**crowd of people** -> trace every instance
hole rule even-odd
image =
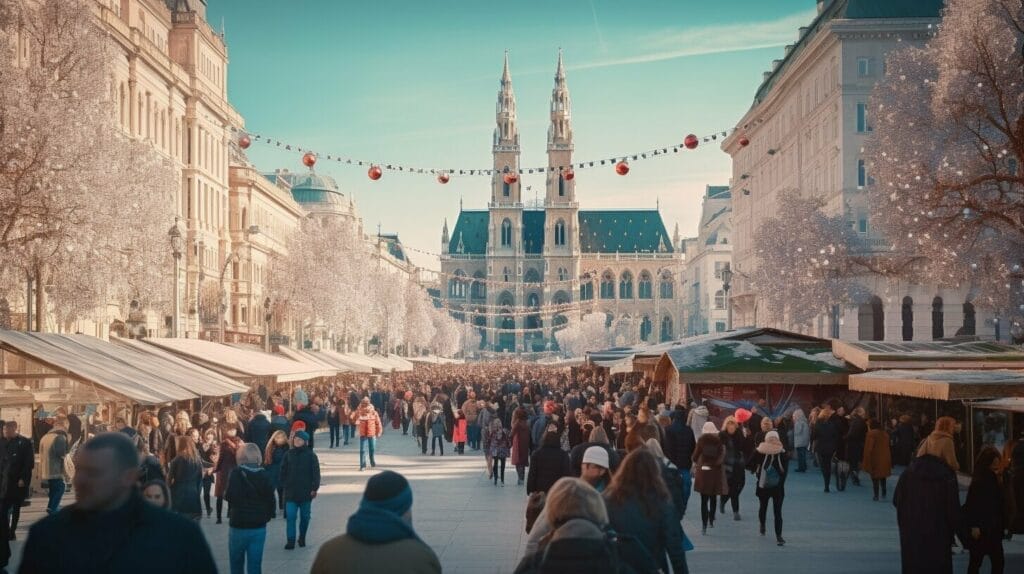
[[[783,546],[783,506],[789,473],[819,468],[825,493],[871,480],[873,500],[886,500],[894,464],[907,467],[891,495],[899,520],[905,572],[943,572],[951,562],[949,546],[957,536],[970,551],[972,573],[986,556],[1001,573],[1003,536],[1024,530],[1024,518],[1011,512],[1024,486],[1024,441],[1009,443],[1002,453],[989,448],[980,452],[965,506],[958,501],[957,422],[945,416],[928,428],[900,419],[883,424],[860,406],[849,410],[837,399],[772,418],[766,402],[726,412],[697,403],[669,405],[662,388],[635,374],[604,379],[586,368],[573,370],[508,363],[430,365],[380,378],[345,374],[329,382],[273,390],[261,385],[244,397],[206,404],[120,412],[56,410],[37,417],[30,438],[21,435],[16,422],[6,422],[0,452],[1,566],[5,561],[33,480],[36,451],[49,517],[33,526],[21,560],[23,572],[56,572],[74,561],[82,571],[117,571],[139,552],[135,530],[110,524],[111,515],[154,524],[139,543],[144,549],[149,536],[203,539],[196,521],[207,519],[222,525],[226,509],[231,572],[259,572],[269,521],[285,518],[285,550],[305,547],[321,477],[315,442],[317,429],[327,430],[329,450],[358,442],[360,471],[376,468],[376,442],[387,426],[414,439],[423,457],[480,452],[490,484],[505,487],[507,465],[523,491],[528,545],[517,572],[545,572],[554,570],[687,572],[686,552],[693,547],[681,526],[693,491],[699,496],[701,535],[713,534],[718,516],[742,522],[741,495],[750,481],[757,501],[758,532]],[[438,559],[411,527],[412,490],[404,476],[387,471],[371,476],[358,510],[348,521],[348,533],[321,546],[313,572],[350,572],[352,551],[370,557],[377,570],[400,564],[403,571],[440,572]],[[156,571],[212,572],[213,564],[205,539],[199,545],[157,567]],[[68,477],[77,503],[60,510]],[[56,553],[54,538],[66,536],[75,540]],[[89,535],[71,534],[87,526]]]

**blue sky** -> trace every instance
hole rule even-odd
[[[732,127],[748,109],[762,73],[815,15],[815,0],[672,0],[620,2],[597,0],[519,0],[501,4],[483,0],[377,1],[318,0],[209,0],[208,18],[215,28],[225,27],[229,50],[228,95],[251,131],[329,154],[424,167],[488,168],[497,91],[504,51],[508,49],[518,108],[523,166],[544,165],[548,109],[559,47],[563,49],[573,106],[576,161],[606,158],[680,143],[687,133],[708,134]],[[365,169],[321,160],[316,169],[335,177],[345,193],[353,195],[368,231],[397,232],[409,247],[438,252],[443,218],[454,224],[461,198],[467,209],[485,207],[490,193],[488,177],[455,177],[444,187],[429,176],[389,172],[378,182],[368,180]],[[633,163],[628,177],[617,176],[609,166],[577,172],[576,194],[582,208],[653,207],[658,201],[669,232],[677,221],[684,236],[695,234],[705,184],[728,184],[730,158],[709,144],[697,150]],[[254,143],[248,154],[261,170],[303,169],[298,153]],[[524,200],[543,195],[543,175],[525,175]],[[420,266],[437,269],[437,259],[413,252],[409,256]]]

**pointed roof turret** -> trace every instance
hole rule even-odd
[[[445,218],[442,233],[442,243],[447,244],[450,242],[449,231],[447,223],[447,218]]]
[[[559,48],[558,56],[558,60],[556,74],[555,78],[557,83],[561,84],[565,82],[565,71],[563,61],[562,53],[562,49]]]
[[[554,86],[552,90],[550,109],[550,118],[551,122],[548,132],[548,138],[549,150],[572,146],[571,111],[571,98],[567,84],[561,47],[558,56]]]
[[[511,78],[509,66],[509,52],[506,48],[504,55],[504,65],[502,77],[501,82],[503,87],[508,84],[511,84]]]

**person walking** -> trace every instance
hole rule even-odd
[[[901,474],[897,483],[892,501],[896,509],[900,540],[902,574],[953,574],[953,564],[950,546],[961,520],[962,513],[959,498],[959,487],[955,471],[944,461],[933,454],[924,454],[915,458]]]
[[[468,439],[468,422],[463,412],[460,408],[455,414],[453,435],[453,441],[455,444],[455,451],[460,455],[464,454],[465,446]]]
[[[559,434],[549,431],[544,434],[540,447],[530,456],[529,471],[527,479],[527,494],[538,492],[546,493],[556,481],[564,476],[571,476],[571,468],[568,454],[561,448]]]
[[[432,456],[436,455],[437,449],[440,449],[440,455],[444,457],[444,442],[447,429],[446,418],[441,405],[436,402],[432,403],[428,417],[428,428],[430,429],[431,437],[430,443]]]
[[[282,462],[280,478],[284,493],[286,509],[286,531],[287,541],[285,550],[295,549],[296,539],[296,520],[299,519],[298,542],[299,547],[305,547],[307,533],[310,521],[312,500],[317,496],[321,480],[319,459],[308,444],[309,435],[304,431],[297,431],[292,441],[292,447],[286,453]]]
[[[484,446],[493,461],[493,466],[491,474],[493,478],[496,487],[500,479],[501,486],[504,487],[504,481],[506,462],[511,450],[511,438],[507,430],[503,428],[501,419],[495,418],[491,422],[491,427],[487,437],[487,442]]]
[[[859,475],[862,460],[866,441],[866,437],[868,430],[865,419],[866,415],[866,410],[862,407],[858,407],[853,410],[849,419],[849,427],[844,439],[846,450],[846,454],[850,469],[850,478],[855,486],[861,486]]]
[[[764,441],[756,447],[751,463],[754,469],[754,474],[756,478],[756,493],[759,500],[759,510],[758,514],[760,535],[764,536],[766,532],[766,522],[768,504],[771,500],[774,520],[774,528],[778,547],[786,544],[782,536],[783,519],[782,514],[782,507],[785,493],[784,487],[787,474],[783,457],[786,452],[777,431],[769,431],[766,435]]]
[[[891,475],[892,465],[892,455],[890,447],[890,438],[887,432],[880,428],[879,420],[871,418],[867,421],[866,425],[869,430],[866,434],[861,465],[861,469],[869,475],[872,481],[873,500],[878,501],[880,492],[882,500],[887,497],[887,479]]]
[[[254,443],[245,443],[239,451],[237,459],[238,465],[231,473],[225,493],[225,498],[230,505],[228,542],[230,567],[231,574],[260,574],[266,537],[266,525],[275,514],[275,505],[273,487],[267,472],[262,466],[263,456],[258,445]]]
[[[340,406],[344,401],[331,400],[328,407],[327,417],[327,421],[329,429],[329,448],[334,448],[341,445],[341,419]]]
[[[172,510],[197,521],[202,515],[202,507],[200,499],[200,493],[202,486],[204,469],[202,460],[192,438],[187,436],[173,438],[177,441],[176,454],[168,465],[167,482],[171,494]]]
[[[34,449],[31,440],[21,435],[17,421],[6,421],[3,429],[3,433],[6,451],[0,484],[3,491],[0,495],[0,518],[7,522],[8,540],[15,540],[22,506],[28,495],[35,463]]]
[[[39,446],[39,477],[48,491],[48,501],[46,509],[46,514],[55,514],[59,509],[60,503],[66,489],[64,460],[69,450],[69,440],[67,430],[67,418],[59,415],[54,421],[52,428],[41,438]]]
[[[692,489],[692,469],[693,461],[692,456],[696,446],[696,439],[692,429],[685,424],[686,414],[682,407],[677,407],[670,415],[670,423],[665,432],[665,453],[668,458],[677,468],[681,478],[684,515]]]
[[[792,414],[793,424],[793,446],[795,450],[797,461],[797,467],[796,472],[804,474],[807,470],[807,453],[810,446],[810,428],[805,414],[802,409],[797,408]]]
[[[967,574],[977,574],[985,557],[989,557],[991,564],[991,574],[1003,574],[1005,564],[1003,542],[1005,526],[1005,501],[1002,484],[1002,465],[1001,454],[994,447],[986,446],[979,454],[974,465],[974,471],[963,508],[966,528],[969,529],[970,539],[966,545],[970,552]]]
[[[726,451],[719,436],[717,427],[710,421],[706,421],[702,428],[702,432],[692,456],[695,472],[694,490],[701,494],[701,510],[702,534],[706,535],[708,527],[714,528],[715,515],[718,496],[729,494],[723,466]]]
[[[744,488],[747,460],[750,455],[750,443],[745,435],[746,429],[741,427],[735,417],[730,415],[723,421],[723,430],[718,434],[725,449],[725,455],[723,466],[726,474],[727,494],[720,497],[720,512],[724,517],[727,501],[731,501],[734,521],[742,520],[739,511],[740,495]]]
[[[211,505],[211,490],[213,489],[215,477],[214,469],[219,458],[219,445],[216,439],[216,431],[212,428],[207,428],[203,433],[201,442],[198,446],[198,450],[203,466],[202,493],[203,501],[206,511],[208,517],[212,515],[213,509]]]
[[[277,495],[277,504],[276,508],[282,512],[282,516],[284,516],[285,503],[283,491],[283,487],[280,480],[281,465],[283,464],[284,457],[289,448],[287,434],[282,431],[275,431],[270,440],[264,453],[263,464],[267,471],[267,477],[271,484],[272,488]]]
[[[832,462],[839,444],[839,430],[832,420],[833,410],[824,407],[819,413],[814,428],[814,443],[815,454],[824,482],[824,492],[830,492],[832,468]]]
[[[139,466],[139,454],[133,441],[124,433],[110,432],[97,435],[78,448],[73,483],[75,503],[35,523],[31,528],[22,554],[19,572],[37,574],[60,574],[69,572],[114,573],[145,571],[149,574],[215,574],[217,570],[206,538],[195,522],[147,503],[136,486]]]
[[[523,486],[526,475],[526,470],[529,464],[530,454],[530,431],[527,421],[526,411],[521,408],[517,408],[513,413],[511,429],[511,464],[515,467],[517,475],[517,486]],[[488,462],[490,462],[490,454],[487,452]],[[484,432],[490,432],[486,428]]]
[[[368,452],[370,468],[375,468],[375,452],[376,442],[383,432],[383,425],[378,412],[376,411],[368,398],[364,398],[354,416],[356,420],[360,445],[360,454],[359,471],[365,470],[367,461],[366,456]]]
[[[430,547],[419,538],[412,525],[413,493],[407,480],[399,473],[384,471],[369,479],[356,512],[349,517],[345,534],[330,539],[321,546],[311,567],[310,574],[389,574],[395,572],[410,574],[440,574],[442,570],[438,557]]]
[[[218,459],[214,469],[215,479],[214,492],[216,499],[216,524],[222,524],[222,518],[224,495],[228,479],[232,470],[237,466],[236,455],[238,449],[245,443],[237,436],[238,432],[237,426],[225,422],[221,427],[222,441],[220,445]]]

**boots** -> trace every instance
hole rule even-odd
[[[295,547],[295,541],[293,540],[288,540],[286,546],[283,548],[286,550],[293,550]]]
[[[777,545],[780,546],[780,547],[785,545],[785,541],[781,536],[777,536]]]
[[[734,512],[734,521],[741,521],[741,517],[739,512]]]

